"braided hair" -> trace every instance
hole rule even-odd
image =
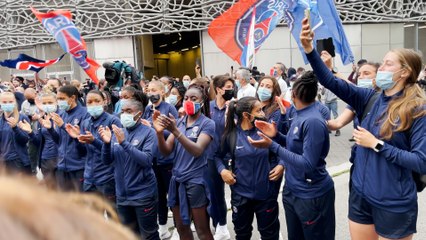
[[[318,87],[318,80],[316,76],[313,71],[308,71],[304,74],[303,74],[301,78],[297,79],[294,83],[292,88],[293,96],[298,99],[304,103],[308,104],[314,102],[317,95]]]

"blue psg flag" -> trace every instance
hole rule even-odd
[[[348,64],[354,62],[354,56],[350,47],[350,45],[347,39],[338,13],[334,4],[334,0],[286,0],[284,7],[284,18],[288,25],[292,34],[302,53],[304,52],[300,41],[300,34],[302,26],[302,20],[305,16],[305,9],[310,9],[310,24],[314,34],[314,44],[316,44],[316,40],[332,38],[335,49],[338,54],[340,54],[343,64]],[[302,54],[307,65],[308,62],[304,53]]]
[[[36,59],[25,54],[19,54],[18,58],[14,59],[7,59],[3,61],[0,61],[0,66],[21,70],[30,70],[35,72],[39,72],[40,71],[45,67],[52,65],[58,62],[62,59],[65,54],[56,59],[48,60],[42,60]]]

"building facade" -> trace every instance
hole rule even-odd
[[[239,66],[219,50],[209,36],[206,30],[210,21],[228,9],[236,0],[115,0],[50,0],[46,1],[6,0],[0,2],[0,59],[13,58],[20,53],[26,53],[39,59],[50,59],[58,57],[62,51],[33,15],[29,7],[32,6],[41,11],[56,9],[68,9],[72,11],[74,21],[88,44],[89,56],[100,62],[120,59],[146,70],[148,76],[156,73],[150,70],[157,68],[153,49],[153,34],[168,34],[178,32],[199,31],[201,49],[197,50],[201,56],[204,74],[211,75],[227,72],[231,66]],[[345,0],[334,0],[356,59],[364,58],[375,61],[380,61],[386,51],[393,48],[404,47],[412,48],[426,53],[426,2],[422,0],[367,0],[363,1]],[[261,71],[267,72],[272,64],[278,61],[294,67],[304,66],[301,55],[285,24],[281,24],[271,35],[256,55],[256,64]],[[66,56],[61,62],[42,71],[41,76],[73,78],[84,80],[85,74],[70,57]],[[0,68],[0,78],[8,79],[11,74],[18,74],[18,71]],[[350,66],[341,66],[340,60],[336,58],[336,65],[344,72],[350,71]],[[180,60],[170,53],[170,59],[177,59],[174,64],[179,64]],[[33,73],[20,71],[20,75],[29,76]],[[183,54],[181,62],[190,63]],[[103,74],[102,67],[98,73],[101,78]],[[170,76],[175,74],[166,71]]]

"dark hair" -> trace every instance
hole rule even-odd
[[[175,88],[178,90],[179,95],[181,98],[181,102],[183,101],[186,91],[186,89],[183,84],[182,82],[175,82],[174,87],[173,85],[172,89]],[[178,104],[175,106],[178,107]],[[181,103],[180,105],[182,105]]]
[[[149,100],[145,93],[143,93],[143,91],[137,89],[131,86],[127,86],[122,89],[122,91],[126,91],[132,94],[133,98],[138,101],[141,102],[144,108],[146,107],[149,101]]]
[[[361,66],[360,64],[360,68],[365,65],[368,65],[374,67],[376,69],[376,73],[377,72],[380,66],[380,64],[376,62],[367,62],[363,63]]]
[[[105,97],[101,91],[97,90],[91,90],[91,92],[90,90],[86,96],[87,99],[87,95],[90,94],[96,94],[100,96],[101,96],[102,99],[105,100]]]
[[[360,66],[368,62],[367,61],[366,59],[360,59],[357,63],[358,66]]]
[[[244,97],[240,99],[232,101],[229,103],[224,132],[222,138],[222,146],[224,146],[225,141],[227,137],[230,133],[234,131],[234,130],[238,124],[241,124],[243,117],[243,113],[246,112],[251,113],[255,104],[258,100],[257,98],[253,97]],[[235,116],[237,119],[237,125],[235,122]]]
[[[235,85],[235,81],[232,77],[223,75],[218,75],[213,78],[213,84],[215,93],[217,94],[217,92],[216,88],[223,88],[229,80],[230,81],[231,81],[234,87]]]
[[[77,101],[79,97],[80,94],[77,88],[71,85],[65,85],[67,86],[63,86],[58,89],[58,93],[59,92],[66,94],[69,97],[75,96],[75,100]]]
[[[268,105],[264,106],[264,111],[267,118],[269,118],[275,111],[279,109],[279,105],[278,104],[275,100],[276,95],[277,96],[279,97],[281,94],[281,89],[277,80],[277,79],[271,76],[266,76],[264,77],[263,77],[259,80],[258,85],[256,91],[256,96],[259,100],[257,92],[258,88],[259,89],[261,82],[265,79],[269,79],[271,80],[273,84],[272,95],[270,101]]]
[[[316,76],[313,71],[307,71],[306,73],[302,75],[302,77],[296,80],[293,85],[292,90],[296,98],[300,100],[304,103],[310,103],[314,102],[317,95],[318,89],[318,81]]]
[[[193,84],[192,84],[188,87],[188,91],[190,89],[195,89],[199,90],[202,96],[203,102],[202,113],[209,118],[210,118],[210,105],[208,89],[204,85],[195,83]]]

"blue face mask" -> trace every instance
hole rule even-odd
[[[178,99],[177,95],[171,95],[173,94],[169,95],[170,96],[166,98],[166,102],[167,102],[172,105],[175,106],[177,104],[178,100]]]
[[[57,106],[56,105],[52,105],[48,104],[50,105],[43,105],[42,107],[44,112],[48,114],[53,113],[51,112],[56,112],[57,108]]]
[[[68,111],[70,108],[70,106],[66,100],[58,100],[58,105],[59,109],[63,110],[64,111]]]
[[[122,113],[120,116],[121,124],[122,122],[123,127],[128,128],[129,128],[133,127],[136,123],[136,121],[134,119],[134,115],[126,113]]]
[[[241,84],[239,80],[236,80],[235,83],[238,89],[242,88],[241,87]]]
[[[7,103],[5,104],[1,104],[1,108],[4,112],[9,113],[13,112],[14,108],[15,108],[15,104],[13,103]]]
[[[190,81],[183,81],[183,84],[185,88],[188,88],[190,84]]]
[[[272,93],[271,91],[263,87],[259,87],[258,91],[257,92],[258,96],[260,101],[263,102],[268,100],[271,99]]]
[[[357,86],[363,88],[371,88],[369,89],[373,88],[373,86],[372,79],[364,78],[366,79],[358,79],[357,82]]]
[[[96,118],[100,116],[104,111],[104,109],[102,105],[98,105],[94,106],[89,106],[87,107],[87,111],[92,117]]]
[[[380,89],[385,90],[391,89],[395,86],[396,82],[393,81],[393,78],[394,72],[382,71],[378,71],[376,77],[376,84]]]

